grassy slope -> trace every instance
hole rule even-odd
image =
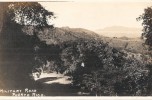
[[[110,46],[120,49],[123,49],[130,52],[139,53],[145,53],[146,51],[147,50],[145,45],[144,44],[144,40],[143,40],[139,38],[112,38],[104,37],[103,39],[104,41],[109,43]]]

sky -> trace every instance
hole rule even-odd
[[[108,1],[102,0],[87,0],[82,0],[84,1],[76,0],[78,1],[60,2],[40,2],[47,10],[52,11],[53,11],[56,17],[57,17],[53,22],[56,28],[57,27],[63,27],[68,26],[72,28],[84,28],[92,30],[102,29],[102,28],[114,26],[121,26],[132,27],[141,28],[141,21],[136,21],[136,18],[144,12],[144,8],[151,6],[151,0],[144,0],[141,2],[140,2],[136,0],[112,0],[114,1],[106,0]]]

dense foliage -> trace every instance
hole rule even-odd
[[[149,70],[146,66],[147,64],[142,60],[144,59],[138,59],[134,57],[133,56],[119,51],[109,46],[101,41],[82,40],[78,40],[71,42],[71,41],[64,44],[61,55],[61,59],[62,59],[65,70],[67,74],[68,75],[72,77],[73,85],[78,87],[82,89],[82,91],[91,93],[89,94],[92,95],[104,95],[102,96],[109,95],[146,95],[148,87],[148,84],[147,79],[149,74]]]
[[[40,41],[40,40],[37,36],[37,32],[34,30],[32,35],[28,35],[28,34],[23,32],[22,29],[25,25],[30,25],[35,27],[35,29],[41,29],[44,27],[51,27],[52,29],[52,25],[49,25],[48,22],[49,18],[53,17],[53,13],[46,10],[38,3],[36,2],[11,2],[7,3],[2,3],[2,9],[0,10],[4,10],[1,15],[2,15],[3,21],[1,22],[2,26],[2,30],[0,36],[1,56],[0,58],[1,62],[0,69],[1,87],[7,88],[12,87],[22,87],[32,86],[32,79],[31,79],[29,74],[32,73],[32,69],[38,66],[35,64],[39,64],[38,68],[42,63],[46,63],[44,61],[40,61],[37,56],[37,52],[36,47],[40,47],[45,48],[45,43]]]
[[[145,12],[136,19],[138,20],[142,20],[143,30],[142,36],[145,38],[146,38],[146,39],[145,43],[150,46],[152,46],[152,38],[151,40],[152,36],[152,7],[148,7],[143,11]]]
[[[151,61],[152,54],[151,49],[152,51],[152,6],[151,6],[149,7],[148,7],[144,9],[144,13],[137,18],[137,20],[142,20],[142,22],[143,30],[141,31],[143,31],[142,36],[145,40],[145,44],[149,46],[149,51],[147,53],[149,57],[148,60],[149,64],[147,65],[149,69],[149,74],[147,79],[143,80],[144,81],[140,83],[145,83],[148,85],[143,84],[146,86],[148,86],[148,93],[147,94],[151,95],[151,88],[152,90],[151,86],[152,88],[151,83],[151,81],[152,77],[151,79],[152,73],[151,74],[152,70],[151,68],[152,66],[152,59]]]
[[[14,3],[10,3],[8,6],[8,12],[7,10],[8,16],[8,18],[9,16],[11,21],[16,23],[16,22],[21,25],[27,25],[34,26],[40,28],[45,27],[49,27],[53,25],[49,25],[49,22],[48,21],[53,18],[56,18],[53,16],[53,12],[50,12],[41,6],[39,3],[35,2],[12,2]]]

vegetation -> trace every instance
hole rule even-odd
[[[142,59],[138,60],[128,54],[119,51],[114,48],[110,47],[106,44],[102,42],[94,41],[80,40],[76,40],[78,41],[71,42],[71,41],[65,44],[63,50],[61,54],[62,61],[65,62],[62,64],[66,67],[65,69],[67,73],[68,76],[69,74],[72,78],[73,82],[72,84],[82,89],[82,91],[89,92],[91,96],[92,95],[103,95],[101,96],[110,95],[146,95],[147,90],[143,90],[148,87],[146,82],[144,83],[138,81],[140,81],[144,80],[148,77],[149,71],[149,70],[146,66],[146,62],[142,61]],[[84,62],[84,66],[80,65]],[[145,85],[140,85],[143,84]],[[127,86],[130,85],[129,87]]]
[[[34,64],[42,63],[37,58],[37,52],[36,47],[42,47],[43,42],[40,41],[36,34],[37,34],[35,30],[33,33],[34,34],[30,36],[22,31],[22,27],[26,25],[31,25],[35,27],[37,29],[41,29],[44,27],[51,27],[53,26],[48,24],[48,19],[46,18],[51,18],[53,15],[53,13],[46,10],[38,3],[36,2],[14,2],[10,3],[3,3],[2,10],[4,10],[2,16],[3,14],[2,30],[0,35],[1,55],[1,61],[2,61],[0,66],[1,70],[0,69],[1,77],[1,87],[7,88],[12,87],[17,87],[21,86],[26,87],[32,85],[32,81],[29,74],[32,72],[33,67],[37,66]],[[46,45],[43,45],[43,49],[44,47]]]
[[[145,38],[146,38],[145,44],[149,45],[151,49],[152,43],[151,39],[152,35],[151,33],[152,31],[152,7],[148,7],[143,11],[145,12],[136,19],[138,20],[142,20],[143,30],[142,36]]]
[[[96,34],[87,30],[77,29],[62,28],[62,29],[55,28],[51,25],[48,24],[49,19],[54,17],[53,13],[46,10],[38,3],[31,2],[29,3],[23,2],[17,3],[4,3],[4,14],[2,29],[0,36],[1,55],[0,59],[1,63],[0,68],[0,87],[7,88],[11,87],[15,88],[22,87],[29,87],[35,84],[30,76],[33,70],[37,68],[43,68],[43,70],[49,72],[54,71],[65,74],[71,77],[72,85],[78,88],[84,92],[90,93],[90,95],[103,96],[113,96],[117,95],[121,96],[126,95],[124,96],[152,95],[151,87],[152,75],[151,65],[145,56],[140,55],[123,50],[119,50],[110,46],[99,38]],[[48,34],[46,34],[45,30],[53,30]],[[31,33],[27,30],[32,26]],[[149,41],[149,35],[146,35],[147,41]],[[127,48],[128,44],[125,44],[124,47]],[[42,41],[43,40],[48,40],[52,42]],[[46,37],[46,39],[42,39],[42,37]],[[150,34],[149,32],[144,34]]]
[[[148,45],[149,49],[149,51],[147,53],[149,57],[149,61],[148,59],[149,63],[148,66],[149,70],[149,74],[147,79],[146,80],[145,79],[143,83],[146,83],[147,81],[148,87],[149,95],[151,95],[151,87],[150,82],[151,84],[150,79],[151,81],[151,77],[152,73],[151,75],[152,69],[151,70],[152,64],[151,66],[152,62],[152,59],[151,61],[152,54],[151,49],[152,51],[152,39],[151,41],[152,35],[152,6],[151,6],[149,7],[148,7],[144,9],[144,13],[137,18],[138,22],[140,20],[142,20],[142,24],[143,28],[142,38],[145,40],[145,44]]]

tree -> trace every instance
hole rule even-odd
[[[150,82],[151,77],[148,77],[150,73],[145,61],[142,60],[144,59],[136,59],[136,58],[132,56],[127,52],[123,52],[111,47],[101,41],[81,39],[79,40],[71,41],[64,44],[62,50],[61,55],[61,59],[63,63],[65,69],[68,73],[67,75],[71,76],[72,81],[72,85],[75,86],[81,90],[81,91],[90,93],[90,95],[105,96],[107,96],[112,95],[110,96],[121,95],[129,96],[146,95],[150,91],[149,89],[151,85]],[[81,66],[81,63],[85,64],[83,65],[85,66]]]
[[[35,2],[13,2],[15,3],[10,3],[8,6],[8,12],[7,12],[9,16],[7,16],[12,18],[10,19],[12,23],[13,22],[14,23],[15,22],[21,25],[26,25],[35,26],[39,28],[42,27],[46,27],[51,26],[53,25],[49,25],[48,22],[51,19],[56,17],[53,16],[53,12],[50,12],[41,6],[39,3]]]
[[[147,7],[144,11],[144,13],[137,18],[138,22],[140,20],[142,20],[143,30],[142,37],[146,38],[145,44],[149,45],[151,50],[152,42],[152,7]]]
[[[149,7],[148,7],[144,9],[144,13],[137,18],[138,21],[142,20],[143,29],[142,32],[143,30],[142,37],[146,39],[145,42],[145,44],[149,46],[149,51],[146,53],[149,54],[150,57],[148,58],[151,59],[152,55],[152,51],[151,53],[152,47],[152,6],[151,6]],[[152,65],[152,61],[150,60],[149,59],[149,64],[147,64],[148,68],[149,68],[149,72],[148,77],[146,81],[147,83],[145,84],[148,84],[147,89],[148,90],[147,94],[152,95],[152,90],[151,86],[152,74],[151,75],[152,71],[152,68],[151,70]]]
[[[10,2],[8,3],[2,3],[2,10],[1,14],[3,15],[2,20],[3,18],[2,24],[1,22],[2,29],[0,33],[0,38],[1,54],[0,61],[2,61],[0,64],[1,84],[5,87],[16,87],[23,86],[25,87],[31,85],[31,80],[29,75],[32,71],[32,70],[35,65],[34,64],[38,61],[34,58],[37,56],[37,52],[34,47],[41,47],[45,46],[45,43],[42,43],[38,37],[37,34],[36,30],[39,29],[43,29],[44,27],[48,27],[52,28],[53,26],[54,25],[49,25],[48,22],[50,18],[53,18],[53,12],[50,12],[44,9],[39,3],[35,2]],[[25,26],[32,26],[36,29],[35,30],[32,35],[28,35],[28,33],[23,32],[22,29]]]

